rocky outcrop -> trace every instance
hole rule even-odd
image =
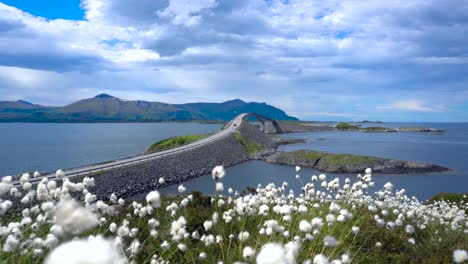
[[[407,161],[374,157],[353,155],[349,154],[335,154],[323,152],[311,151],[295,151],[293,152],[277,152],[267,157],[262,157],[263,160],[272,163],[295,165],[317,169],[322,172],[333,173],[360,173],[367,168],[371,168],[375,173],[390,174],[417,173],[439,172],[448,171],[449,169],[444,167],[432,164],[412,161]]]
[[[439,133],[444,132],[444,130],[432,128],[418,127],[402,127],[397,130],[400,132],[426,132]]]
[[[271,139],[275,142],[276,146],[292,144],[305,143],[306,141],[305,139],[293,138],[285,138],[276,137],[272,138]]]

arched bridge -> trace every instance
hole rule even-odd
[[[247,117],[252,116],[258,119],[262,126],[262,130],[266,132],[272,132],[283,133],[277,121],[270,119],[254,113],[244,113],[237,116],[231,121],[221,130],[214,134],[206,138],[193,142],[189,144],[170,149],[148,154],[140,155],[121,159],[99,164],[94,164],[76,168],[68,169],[64,171],[67,178],[72,177],[91,174],[124,167],[160,158],[198,148],[230,136],[240,128],[243,122],[246,122]],[[51,180],[56,180],[56,173],[50,172],[36,178],[31,179],[31,183],[38,183],[42,178],[46,177]],[[13,182],[16,187],[21,187],[21,182]]]
[[[262,131],[266,133],[273,133],[271,132],[278,133],[283,133],[283,131],[280,126],[276,120],[270,119],[258,114],[254,113],[247,113],[245,117],[246,118],[250,117],[254,117],[261,123],[262,127]]]

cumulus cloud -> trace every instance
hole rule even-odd
[[[47,19],[29,14],[14,7],[0,3],[0,65],[5,73],[0,75],[0,89],[3,99],[34,99],[38,103],[62,104],[104,91],[128,99],[147,99],[177,103],[192,101],[218,101],[239,98],[249,101],[266,101],[300,117],[309,118],[375,118],[410,113],[414,119],[424,118],[427,113],[442,113],[450,108],[458,108],[467,103],[468,63],[468,2],[461,0],[366,1],[244,0],[160,0],[82,0],[81,6],[85,11],[84,20]],[[439,98],[436,107],[422,100],[408,100],[408,98]],[[5,74],[23,72],[24,76]]]

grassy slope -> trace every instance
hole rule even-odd
[[[240,132],[235,132],[234,135],[235,139],[243,146],[247,154],[252,154],[258,151],[260,151],[264,149],[264,146],[258,143],[253,142],[249,142]]]
[[[179,136],[170,138],[163,140],[162,140],[151,145],[146,151],[146,153],[150,153],[159,151],[173,148],[187,144],[188,144],[197,140],[207,137],[206,133],[201,135],[195,135]]]
[[[371,163],[382,159],[376,157],[364,156],[348,154],[334,154],[323,152],[317,151],[313,151],[299,150],[297,151],[293,151],[284,154],[288,155],[292,155],[297,158],[302,159],[313,161],[319,159],[321,164],[326,165],[336,165],[357,164],[362,164]]]

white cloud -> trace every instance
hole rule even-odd
[[[419,100],[404,100],[402,101],[397,101],[385,106],[379,106],[377,107],[378,109],[387,110],[408,111],[413,112],[425,112],[429,113],[434,112],[443,112],[447,110],[444,106],[438,105],[431,105],[423,101]]]
[[[443,105],[466,104],[468,37],[468,2],[463,0],[360,1],[252,0],[81,0],[86,13],[85,20],[44,19],[0,3],[0,65],[5,74],[0,74],[0,100],[16,97],[35,99],[38,103],[66,103],[103,91],[130,99],[150,99],[172,102],[203,101],[220,101],[234,98],[271,103],[301,117],[305,117],[312,113],[333,117],[360,116],[382,114],[398,110],[402,114],[442,113],[447,110]],[[438,98],[437,106],[421,100],[403,100],[400,98]],[[360,101],[365,102],[363,108],[353,107]],[[38,87],[33,94],[30,87]]]
[[[157,15],[162,18],[169,18],[174,25],[194,26],[199,24],[202,18],[202,14],[206,12],[217,5],[216,0],[170,0],[169,5],[162,11],[158,11]]]

